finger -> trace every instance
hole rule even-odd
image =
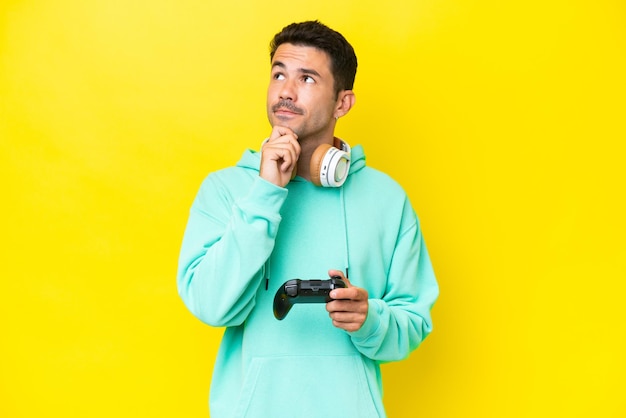
[[[343,272],[340,270],[331,269],[329,270],[328,271],[328,276],[330,277],[339,276],[346,285],[347,287],[351,287],[352,286],[349,280],[345,277]]]
[[[341,313],[339,312],[348,313],[353,313],[366,314],[368,309],[368,304],[364,303],[361,301],[356,301],[348,299],[338,299],[330,301],[326,304],[326,311],[333,313]]]
[[[297,160],[299,156],[299,145],[297,148],[293,143],[297,141],[291,142],[288,140],[284,142],[277,142],[282,140],[280,138],[274,142],[268,142],[263,145],[262,153],[263,152],[262,158],[282,163],[291,164]]]
[[[332,312],[329,316],[338,323],[344,323],[342,324],[359,322],[363,319],[363,315],[361,313],[349,312]]]
[[[280,170],[284,173],[290,173],[294,169],[297,164],[298,158],[298,154],[296,150],[291,147],[287,147],[282,149],[281,158],[282,160],[280,164]]]
[[[339,313],[335,314],[330,314],[332,320],[333,326],[351,332],[360,329],[363,323],[364,318],[358,315],[347,314],[343,313]]]
[[[292,136],[296,141],[298,137],[297,135],[294,131],[289,128],[281,126],[276,126],[272,129],[272,133],[270,135],[270,140],[274,140],[282,137],[291,136]]]
[[[334,327],[341,329],[342,329],[348,332],[355,332],[359,330],[361,327],[363,325],[357,322],[355,323],[343,323],[337,322],[333,320],[332,322]]]
[[[300,145],[294,137],[288,135],[273,140],[269,139],[263,144],[262,151],[273,160],[277,161],[283,158],[285,161],[297,161],[301,151]],[[289,152],[291,159],[285,154],[285,152]]]
[[[367,299],[366,292],[362,289],[358,287],[354,286],[350,286],[345,288],[337,288],[332,290],[329,295],[332,299],[341,300],[347,300],[358,301]]]
[[[262,150],[271,149],[281,149],[289,147],[295,150],[299,150],[299,144],[296,139],[290,136],[284,136],[273,139],[268,139],[263,143]]]

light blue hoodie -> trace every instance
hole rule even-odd
[[[210,398],[210,417],[291,417],[350,418],[385,417],[379,363],[403,359],[422,342],[432,329],[430,311],[438,295],[438,288],[417,218],[403,189],[387,175],[366,166],[362,146],[354,146],[350,174],[343,188],[321,188],[297,176],[283,189],[259,177],[260,153],[247,150],[236,166],[212,173],[205,179],[192,205],[181,249],[177,282],[179,293],[189,310],[202,321],[213,326],[226,328],[214,367]],[[323,304],[296,304],[281,322],[273,316],[273,299],[278,288],[289,279],[328,279],[328,269],[349,270],[350,283],[369,291],[368,317],[360,330],[350,333],[334,327]]]

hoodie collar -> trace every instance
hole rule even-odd
[[[261,152],[256,150],[248,149],[244,151],[242,156],[236,165],[240,167],[253,170],[258,172],[260,169],[260,160]],[[363,148],[361,145],[357,145],[351,148],[351,161],[349,173],[350,175],[362,169],[366,164],[366,160]]]

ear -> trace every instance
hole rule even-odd
[[[339,93],[334,114],[335,118],[337,119],[347,114],[354,105],[356,100],[354,92],[351,90],[344,90]]]

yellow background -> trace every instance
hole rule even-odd
[[[625,213],[626,7],[623,1],[523,1],[469,0],[377,1],[367,0],[300,2],[252,1],[4,0],[0,5],[0,156],[2,248],[0,255],[0,417],[206,417],[209,380],[221,330],[204,326],[185,310],[174,289],[178,250],[189,206],[206,173],[235,163],[245,148],[256,148],[269,131],[263,106],[269,71],[268,42],[274,33],[290,22],[317,18],[345,34],[357,51],[360,66],[356,84],[357,106],[339,123],[338,134],[351,143],[363,143],[371,165],[391,174],[405,187],[420,216],[441,287],[441,297],[434,310],[435,332],[406,362],[384,365],[386,402],[390,417],[626,417]],[[339,397],[342,388],[320,388],[320,392]]]

